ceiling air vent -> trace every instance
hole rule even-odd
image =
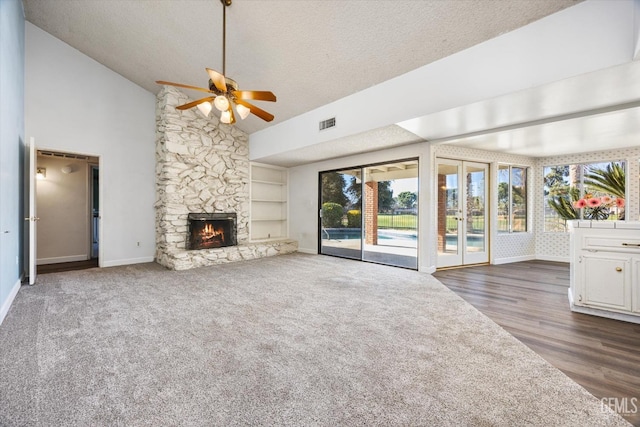
[[[322,131],[336,126],[336,120],[334,116],[333,118],[327,119],[319,122],[319,131]]]

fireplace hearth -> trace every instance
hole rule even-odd
[[[208,249],[237,245],[237,225],[236,227],[237,218],[236,213],[188,213],[188,228],[189,232],[187,249],[191,250]]]

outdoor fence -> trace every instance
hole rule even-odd
[[[378,229],[392,229],[413,230],[417,230],[417,225],[418,221],[417,212],[414,210],[403,209],[401,210],[396,210],[378,213]]]

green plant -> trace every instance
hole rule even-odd
[[[624,168],[618,163],[612,162],[603,169],[591,168],[584,175],[584,184],[591,189],[615,196],[622,199],[625,199],[625,175]]]
[[[559,217],[565,220],[570,220],[579,219],[579,211],[574,207],[574,203],[578,200],[580,195],[578,189],[574,187],[569,189],[568,193],[562,194],[552,197],[548,201],[548,205],[555,210]]]
[[[584,184],[588,189],[617,197],[618,215],[619,221],[625,218],[624,204],[625,196],[625,172],[622,165],[616,162],[612,162],[603,169],[591,168],[584,176]],[[604,219],[608,218],[610,212],[609,207],[603,205],[592,208],[592,219]]]
[[[342,226],[343,208],[340,204],[335,203],[331,202],[327,202],[322,205],[322,223],[324,227],[331,228],[337,228]]]
[[[612,162],[603,169],[597,168],[589,168],[585,174],[583,183],[588,193],[581,199],[579,189],[575,187],[568,188],[568,192],[559,192],[548,200],[548,205],[555,210],[559,217],[565,220],[581,219],[580,212],[582,208],[582,218],[590,220],[607,220],[612,213],[611,208],[615,206],[618,210],[618,219],[624,219],[625,176],[624,169],[619,163]],[[594,196],[594,191],[607,194],[601,197]],[[617,197],[615,201],[609,195]]]
[[[360,228],[362,223],[361,222],[361,211],[359,210],[349,210],[347,213],[347,223],[348,227],[353,228]]]

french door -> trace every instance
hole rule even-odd
[[[437,221],[438,239],[437,268],[483,263],[489,262],[488,237],[489,214],[488,209],[488,164],[448,159],[437,159]]]

